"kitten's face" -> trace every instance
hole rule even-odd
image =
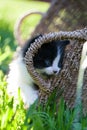
[[[35,56],[33,60],[34,60],[34,66],[39,73],[49,75],[58,74],[62,67],[63,58],[64,54],[65,46],[70,42],[68,41],[59,41],[55,42],[56,41],[52,42],[51,42],[47,44],[42,45],[42,46],[38,51],[38,52]]]
[[[33,59],[34,63],[35,70],[36,69],[39,73],[49,75],[58,74],[62,67],[62,65],[64,53],[65,48],[68,43],[69,45],[69,41],[67,40],[63,40],[65,41],[53,41],[49,43],[43,44],[41,48],[39,49],[37,55],[36,53]],[[36,38],[29,40],[23,50],[23,56],[25,56],[26,52],[30,46],[31,43],[34,42],[35,39],[39,37],[36,37]]]
[[[57,59],[56,61],[57,53],[57,44],[53,45],[55,44],[50,43],[48,44],[41,45],[43,46],[39,49],[37,54],[35,55],[34,60],[34,66],[37,70],[38,71],[41,73],[44,73],[50,75],[54,73],[54,71],[59,71],[59,67],[53,62],[55,61],[56,63]]]

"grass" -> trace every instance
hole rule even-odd
[[[37,101],[26,111],[23,106],[23,103],[20,97],[20,92],[18,92],[19,94],[19,100],[18,104],[15,105],[15,102],[13,98],[9,98],[7,94],[6,87],[6,81],[4,76],[2,72],[0,74],[1,75],[0,84],[1,85],[0,88],[1,91],[0,92],[1,97],[0,100],[0,118],[1,130],[8,130],[12,129],[17,130],[27,130],[25,129],[34,130],[59,130],[57,129],[64,130],[69,130],[71,129],[71,125],[73,120],[73,112],[66,108],[66,106],[65,106],[62,98],[60,102],[59,108],[57,111],[56,107],[56,103],[54,103],[55,97],[55,91],[54,93],[50,98],[48,104],[47,104],[44,109],[43,106],[40,105],[37,109]],[[62,124],[64,125],[59,125]]]
[[[15,102],[13,98],[9,98],[7,94],[6,87],[6,83],[5,78],[2,72],[1,71],[0,88],[0,96],[1,94],[0,103],[0,122],[1,126],[0,129],[3,130],[8,130],[12,129],[17,130],[37,130],[72,130],[72,126],[74,118],[75,112],[74,114],[74,110],[70,110],[65,106],[64,101],[62,98],[60,101],[58,110],[56,107],[55,96],[55,91],[52,95],[48,101],[47,105],[43,108],[44,107],[40,105],[37,107],[38,100],[27,110],[24,109],[22,99],[21,101],[20,95],[20,91],[18,91],[19,99],[18,104],[15,105]],[[80,121],[76,124],[75,125],[75,129],[73,130],[87,130],[87,116],[85,117],[81,116]]]
[[[17,104],[13,97],[9,97],[7,93],[7,90],[6,85],[7,87],[6,79],[6,75],[8,71],[8,65],[12,59],[15,49],[16,51],[17,43],[14,38],[13,34],[13,30],[15,22],[19,16],[27,11],[32,9],[42,11],[46,11],[49,5],[46,3],[41,4],[41,2],[30,1],[16,0],[2,0],[4,1],[0,1],[0,130],[42,130],[72,130],[73,120],[74,122],[75,116],[75,111],[73,110],[69,110],[64,103],[64,101],[62,98],[60,101],[58,109],[57,108],[55,100],[55,91],[52,95],[48,101],[47,105],[43,108],[44,107],[40,105],[37,107],[38,100],[27,110],[24,109],[23,103],[20,97],[20,90],[18,90],[19,99]],[[39,16],[38,18],[34,16],[30,18],[26,21],[25,22],[23,26],[24,30],[22,28],[23,34],[24,32],[23,37],[26,38],[25,33],[28,37],[31,31],[32,32],[36,24],[40,18]],[[87,116],[83,117],[85,116],[81,115],[80,119],[75,125],[74,130],[87,130]],[[26,28],[29,27],[29,29]]]
[[[0,72],[1,79],[0,80],[0,129],[3,130],[11,130],[9,129],[19,130],[21,129],[24,123],[25,115],[26,112],[25,111],[23,107],[23,103],[19,100],[19,105],[18,103],[15,107],[15,103],[13,98],[9,98],[7,94],[6,87],[6,83],[4,75],[3,76],[2,72]]]

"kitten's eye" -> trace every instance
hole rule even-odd
[[[49,60],[45,60],[46,67],[47,66],[51,66],[51,62]]]

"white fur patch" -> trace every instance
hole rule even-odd
[[[53,71],[57,71],[57,74],[60,70],[60,67],[59,69],[58,65],[60,58],[60,54],[58,53],[57,57],[54,59],[52,67],[53,67]]]
[[[22,57],[19,57],[10,64],[10,70],[7,81],[8,83],[7,89],[8,89],[9,94],[10,94],[16,98],[17,100],[18,96],[18,89],[19,87],[21,91],[21,95],[25,104],[29,106],[34,103],[34,102],[38,97],[38,91],[34,89],[32,83],[32,79],[29,74],[26,68],[26,66],[23,61]]]

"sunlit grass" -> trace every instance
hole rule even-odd
[[[23,124],[24,124],[25,114],[26,112],[24,108],[23,109],[23,105],[22,101],[19,100],[19,104],[16,104],[15,106],[15,102],[13,98],[11,96],[10,98],[8,97],[6,85],[7,85],[4,74],[3,75],[2,71],[0,71],[0,130],[8,130],[12,129],[16,130],[17,129],[21,129]]]

